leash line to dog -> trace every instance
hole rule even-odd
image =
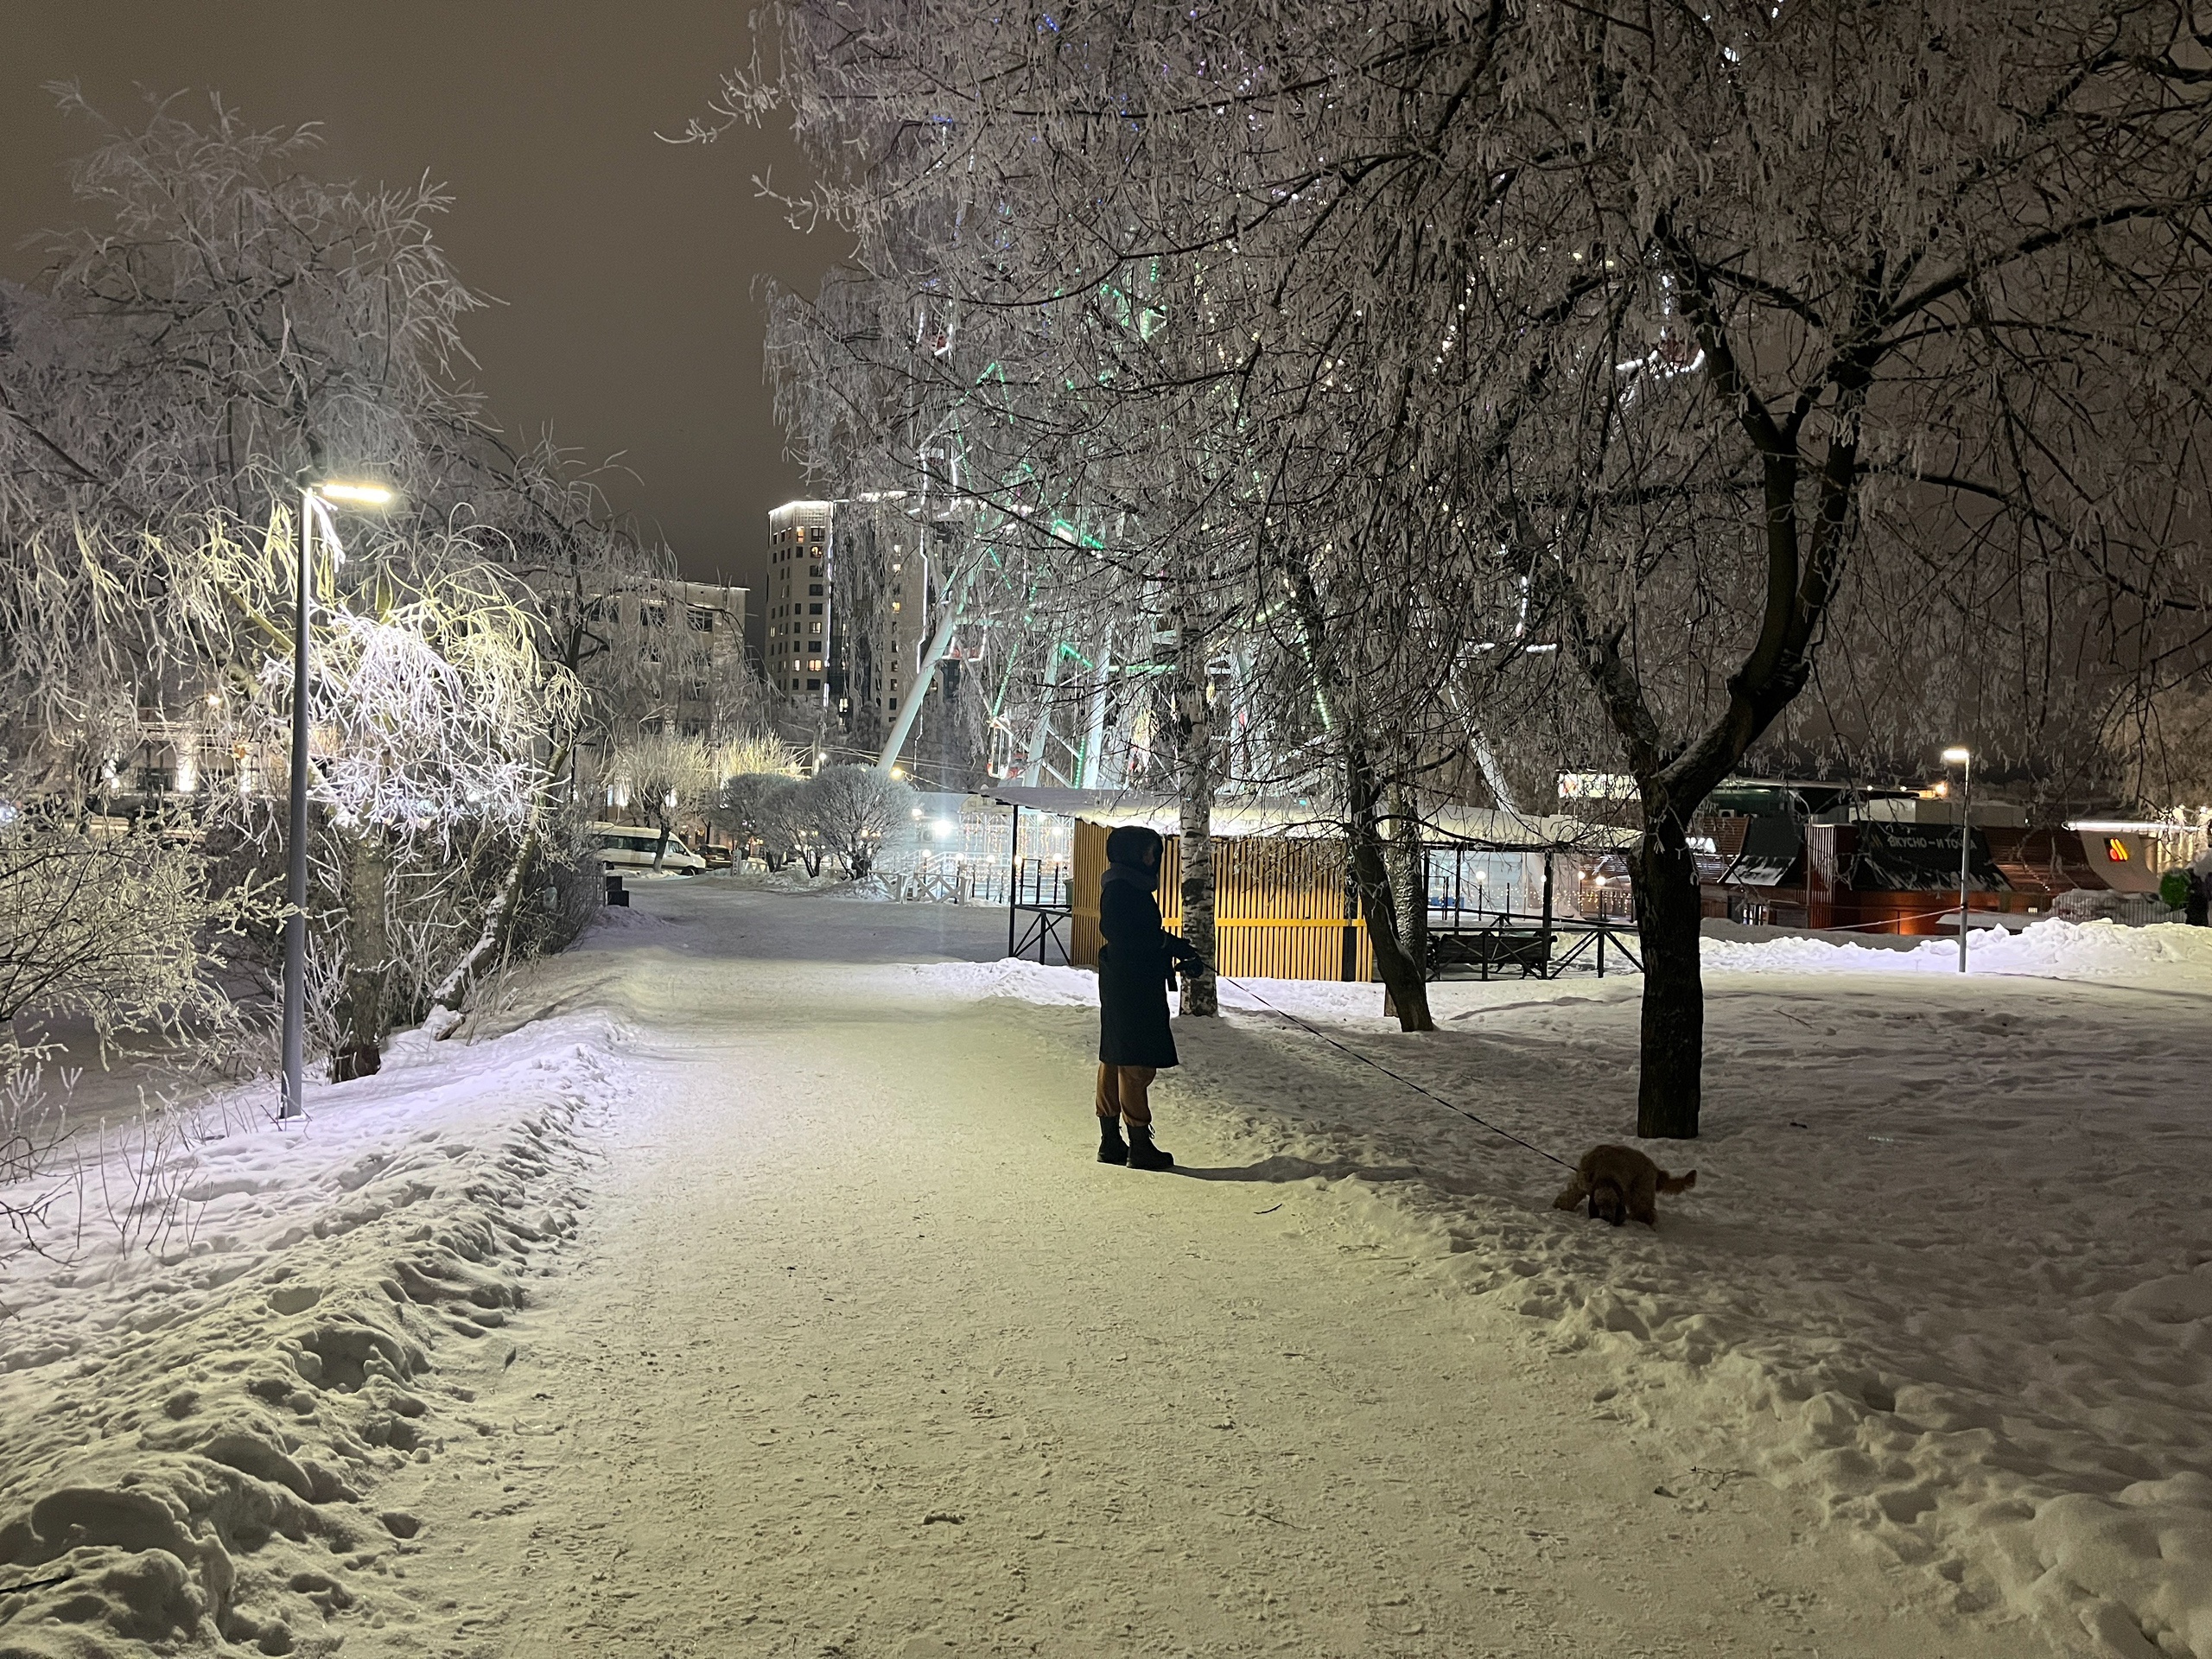
[[[1217,981],[1236,987],[1264,1007],[1353,1058],[1382,1073],[1447,1109],[1514,1143],[1572,1172],[1576,1166],[1444,1097],[1420,1084],[1401,1075],[1269,1001],[1248,984],[1216,971]]]

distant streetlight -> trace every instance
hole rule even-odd
[[[1958,766],[1963,769],[1961,804],[1961,836],[1959,931],[1959,969],[1962,974],[1967,971],[1967,925],[1970,865],[1971,752],[1965,747],[1952,747],[1942,751],[1941,759],[1948,766]]]
[[[311,556],[317,520],[322,521],[334,557],[342,559],[342,549],[328,516],[331,504],[372,509],[388,506],[397,498],[390,488],[372,484],[327,481],[303,486],[302,492],[296,584],[293,696],[288,836],[287,913],[283,930],[284,964],[283,1028],[283,1088],[278,1122],[296,1121],[303,1116],[305,928],[308,857],[307,776],[308,755],[308,677]]]

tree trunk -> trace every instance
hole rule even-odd
[[[1379,810],[1381,791],[1364,745],[1356,737],[1346,737],[1347,819],[1351,874],[1373,949],[1376,969],[1385,987],[1385,1012],[1397,1018],[1403,1031],[1432,1031],[1435,1027],[1427,996],[1425,947],[1420,956],[1411,955],[1399,923],[1399,906],[1391,877],[1389,851],[1381,833]]]
[[[1417,968],[1422,988],[1422,1016],[1427,1019],[1426,997],[1427,946],[1426,868],[1418,816],[1411,791],[1401,784],[1388,791],[1391,833],[1383,846],[1400,953]],[[1386,983],[1385,1015],[1397,1017],[1399,1010],[1395,992]],[[1415,1026],[1406,1029],[1429,1029],[1433,1026]]]
[[[663,868],[671,839],[671,827],[664,823],[660,827],[652,868],[655,873],[659,873]]]
[[[381,1038],[385,1028],[390,951],[388,905],[390,849],[382,831],[371,824],[359,835],[346,837],[345,961],[337,1015],[337,1039],[328,1071],[333,1082],[343,1082],[375,1074],[381,1065]]]
[[[1355,703],[1337,666],[1332,644],[1308,568],[1295,559],[1287,567],[1291,600],[1314,677],[1319,709],[1332,739],[1343,747],[1350,878],[1366,924],[1377,970],[1385,986],[1385,1008],[1408,1032],[1435,1029],[1427,995],[1425,944],[1417,941],[1421,955],[1408,956],[1379,826],[1381,786]]]
[[[543,825],[555,785],[567,766],[569,747],[564,743],[555,749],[537,795],[525,830],[499,891],[489,909],[480,937],[429,997],[432,1014],[456,1014],[474,978],[503,952],[520,910],[542,847]],[[448,1036],[459,1022],[448,1020],[437,1037]]]
[[[1700,950],[1700,895],[1696,862],[1680,820],[1671,814],[1645,823],[1643,838],[1629,855],[1644,966],[1641,1033],[1641,1071],[1637,1134],[1646,1138],[1693,1139],[1699,1134],[1701,1083],[1703,1007]]]
[[[1218,1015],[1215,915],[1216,888],[1211,819],[1217,785],[1217,755],[1209,697],[1204,634],[1186,616],[1179,616],[1173,712],[1180,798],[1179,864],[1182,937],[1202,958],[1201,964],[1183,973],[1180,1011],[1185,1017]]]

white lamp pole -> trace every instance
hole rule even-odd
[[[1962,785],[1961,803],[1959,931],[1959,969],[1962,974],[1967,972],[1967,930],[1970,853],[1971,753],[1967,747],[1958,747],[1944,749],[1942,757],[1945,763],[1962,767]]]
[[[327,513],[329,501],[378,508],[393,501],[393,492],[378,486],[327,483],[302,486],[297,543],[286,896],[282,1052],[283,1076],[278,1122],[296,1122],[303,1116],[305,902],[307,898],[308,773],[309,740],[308,699],[310,562],[316,518]],[[330,537],[334,550],[338,546],[334,531]]]

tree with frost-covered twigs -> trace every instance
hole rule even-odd
[[[339,512],[329,526],[353,556],[317,569],[311,646],[321,734],[314,765],[310,927],[333,1001],[311,1023],[331,1034],[340,1073],[369,1068],[390,1021],[461,1004],[473,979],[506,955],[545,869],[554,793],[564,778],[578,709],[570,668],[593,651],[531,580],[532,559],[604,567],[611,542],[560,456],[507,447],[464,383],[457,321],[480,302],[455,279],[431,232],[446,200],[434,186],[376,191],[317,181],[302,171],[313,130],[256,132],[220,105],[194,122],[170,100],[135,129],[111,124],[72,175],[81,199],[113,222],[64,234],[39,294],[1,296],[0,559],[0,713],[30,793],[50,799],[70,775],[113,774],[129,733],[106,710],[219,709],[200,722],[244,752],[236,782],[201,792],[194,810],[272,870],[283,850],[282,817],[262,791],[281,776],[289,700],[289,617],[301,480],[365,474],[400,486],[397,510],[371,518]],[[91,114],[66,88],[65,109]]]
[[[467,566],[448,550],[405,590],[380,577],[365,598],[372,614],[334,607],[320,618],[310,656],[310,802],[318,812],[329,889],[342,896],[344,952],[332,1070],[340,1080],[378,1070],[382,1034],[391,1023],[396,957],[391,898],[395,872],[422,861],[447,865],[461,837],[521,839],[541,815],[547,754],[576,723],[581,698],[575,677],[545,664],[533,645],[531,620],[487,581],[468,582]],[[271,655],[259,677],[272,747],[289,715],[289,658]]]
[[[1125,454],[1154,422],[1100,421],[1208,376],[1235,397],[1184,401],[1185,448],[1211,437],[1250,459],[1258,613],[1304,623],[1307,684],[1348,758],[1349,826],[1441,760],[1410,718],[1442,707],[1487,721],[1493,693],[1538,683],[1638,781],[1643,835],[1633,861],[1647,972],[1638,1128],[1649,1135],[1696,1133],[1703,1048],[1692,815],[1796,702],[1839,641],[1917,661],[1936,631],[2061,697],[2076,683],[2126,682],[2196,642],[2202,608],[2207,336],[2208,77],[2202,35],[2177,5],[1955,3],[1905,13],[1854,6],[1177,8],[1164,3],[1007,30],[932,3],[779,7],[776,62],[730,78],[732,118],[787,111],[823,165],[799,211],[836,219],[879,250],[867,278],[923,324],[878,338],[927,343],[949,305],[979,345],[1046,318],[1065,346],[1080,307],[1166,301],[1156,335],[1195,349],[1154,371],[1094,333],[1089,372],[1019,374],[1036,356],[982,350],[939,377],[1046,429]],[[1905,677],[1853,662],[1853,700],[1903,696]],[[898,263],[909,223],[944,238],[931,260]],[[2053,650],[2080,620],[2092,646],[2057,679]],[[906,354],[925,378],[942,346]]]
[[[618,741],[609,762],[609,773],[619,787],[626,790],[631,810],[642,813],[658,835],[652,868],[658,872],[664,866],[668,847],[682,820],[702,813],[717,782],[714,760],[702,739],[665,731],[635,733]]]
[[[848,765],[827,767],[804,784],[806,815],[822,853],[839,861],[853,879],[865,878],[879,861],[902,849],[912,839],[915,791],[870,766]]]

